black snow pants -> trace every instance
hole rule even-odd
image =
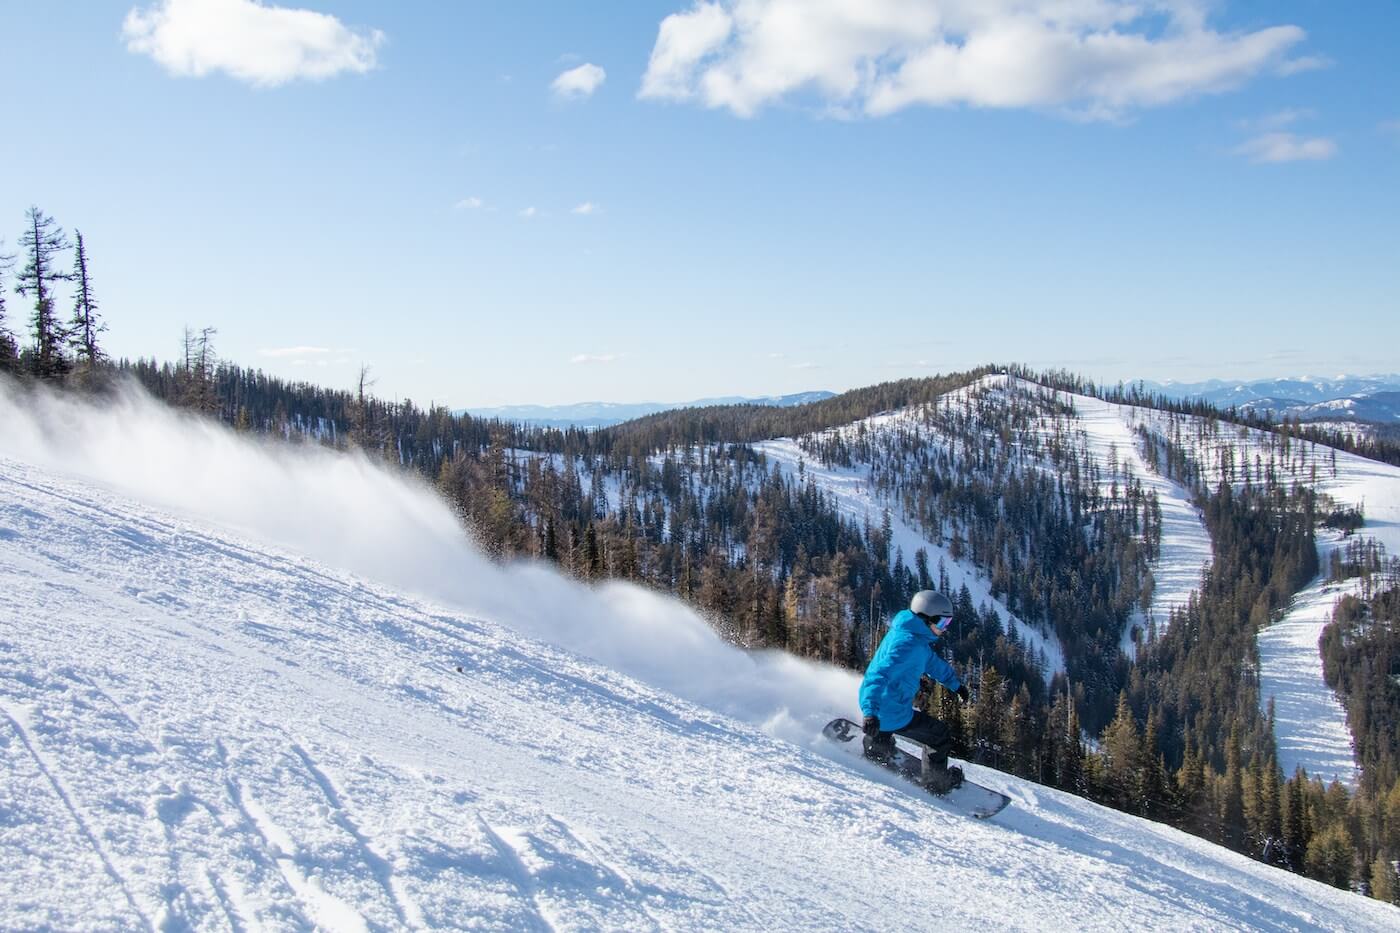
[[[936,770],[945,769],[952,744],[951,734],[947,726],[940,720],[920,710],[916,710],[912,720],[904,726],[894,731],[894,734],[903,736],[930,748],[930,762]]]

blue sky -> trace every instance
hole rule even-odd
[[[0,144],[0,235],[12,254],[30,203],[86,236],[113,354],[175,357],[184,325],[216,327],[223,356],[285,376],[348,388],[361,362],[370,365],[381,395],[462,406],[836,390],[1001,360],[1067,368],[1100,379],[1193,379],[1400,371],[1400,67],[1393,63],[1400,5],[1376,3],[1069,0],[743,0],[737,3],[376,3],[345,0],[94,0],[80,4],[5,4],[0,72],[12,103]],[[23,326],[23,299],[7,295],[12,328]]]

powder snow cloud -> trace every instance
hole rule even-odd
[[[700,0],[691,8],[662,20],[639,97],[694,102],[747,117],[798,94],[814,95],[833,113],[883,116],[914,105],[1053,109],[1088,118],[1111,119],[1138,108],[1162,105],[1194,95],[1227,91],[1265,71],[1277,74],[1301,71],[1309,61],[1288,55],[1306,36],[1298,26],[1282,25],[1247,31],[1220,31],[1208,25],[1207,3],[1195,0],[874,0]]]
[[[201,77],[219,71],[255,86],[276,86],[296,79],[323,80],[346,72],[361,73],[374,69],[384,36],[379,30],[354,30],[333,16],[311,10],[267,5],[259,0],[163,0],[150,6],[130,9],[121,29],[129,51],[150,56],[170,73],[179,76]]]

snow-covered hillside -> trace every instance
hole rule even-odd
[[[1055,392],[1053,398],[1072,407],[1074,415],[1044,421],[1043,432],[1058,430],[1073,437],[1100,466],[1107,484],[1115,474],[1133,477],[1158,498],[1162,516],[1160,554],[1151,567],[1155,586],[1148,615],[1159,627],[1194,593],[1211,558],[1210,536],[1185,489],[1157,472],[1141,455],[1136,431],[1141,427],[1189,445],[1211,483],[1220,479],[1222,449],[1232,450],[1231,463],[1268,463],[1277,436],[1186,416],[1177,419],[1156,410],[1107,402],[1075,393]],[[1331,587],[1321,577],[1299,596],[1287,617],[1260,634],[1261,702],[1274,701],[1280,764],[1289,775],[1300,764],[1311,774],[1354,783],[1355,763],[1343,707],[1323,680],[1318,640],[1337,598],[1356,589],[1354,583]],[[814,463],[796,437],[755,445],[788,472],[796,472],[799,463],[848,515],[878,524],[884,509],[890,509],[895,540],[907,557],[921,546],[948,567],[954,588],[966,582],[977,600],[991,603],[1032,644],[1042,646],[1051,662],[1047,673],[1063,669],[1063,656],[1053,636],[1016,617],[990,595],[985,577],[967,562],[957,562],[871,484],[868,467],[833,468]],[[1367,521],[1360,534],[1377,538],[1391,555],[1400,555],[1400,469],[1313,444],[1293,442],[1279,468],[1292,478],[1309,484],[1340,506],[1364,507]],[[833,431],[848,438],[922,433],[929,446],[942,443],[928,428],[920,409],[880,414]],[[1033,384],[1004,376],[989,376],[937,403],[957,406],[970,394],[1045,392]],[[1319,533],[1319,555],[1325,568],[1331,551],[1344,543],[1339,534]],[[1123,631],[1123,650],[1134,653],[1133,629],[1144,630],[1149,620],[1140,616]]]
[[[876,490],[865,471],[858,468],[840,468],[814,463],[793,439],[781,439],[753,445],[790,478],[795,477],[800,469],[828,494],[833,504],[849,519],[878,527],[887,508],[890,512],[893,545],[903,553],[908,562],[921,547],[928,553],[931,567],[942,561],[947,570],[952,590],[967,586],[975,604],[988,603],[1013,627],[1024,642],[1045,655],[1046,679],[1065,668],[1062,649],[1053,633],[1027,623],[1010,611],[1002,601],[992,596],[986,581],[970,564],[953,559],[947,548],[937,544],[912,524],[899,508]],[[907,415],[900,413],[866,419],[846,430],[858,431],[863,426],[869,431],[899,430]]]
[[[937,406],[961,406],[969,396],[1048,395],[1074,406],[1074,415],[1042,419],[1039,433],[1047,438],[1058,430],[1074,439],[1102,470],[1105,489],[1120,477],[1133,476],[1159,501],[1162,517],[1160,555],[1151,567],[1155,584],[1148,615],[1164,627],[1172,609],[1183,605],[1198,586],[1202,569],[1209,563],[1211,551],[1208,534],[1186,490],[1153,471],[1139,455],[1134,429],[1140,417],[1138,409],[1069,393],[1052,393],[1019,379],[994,374],[939,400]],[[1021,638],[1047,654],[1047,676],[1064,669],[1063,652],[1053,633],[1020,619],[991,594],[986,577],[969,562],[954,559],[948,548],[913,523],[900,505],[874,487],[865,464],[842,469],[816,463],[803,449],[803,439],[784,439],[754,445],[789,474],[796,473],[799,464],[848,516],[878,525],[885,510],[890,510],[895,542],[908,560],[919,547],[927,550],[931,565],[943,561],[954,589],[966,584],[978,603],[987,602],[1015,627]],[[873,416],[831,432],[847,439],[910,435],[921,438],[929,449],[946,447],[948,441],[929,426],[922,410],[917,407]],[[1123,648],[1131,655],[1136,649],[1133,633],[1146,631],[1148,620],[1139,613],[1123,632]]]
[[[981,768],[970,775],[1013,795],[1014,805],[992,822],[974,822],[814,736],[822,718],[855,709],[852,675],[775,656],[750,656],[723,645],[682,605],[625,586],[588,590],[539,568],[495,569],[456,541],[450,514],[427,493],[354,458],[266,448],[129,398],[102,415],[68,403],[17,402],[0,390],[0,923],[4,929],[809,929],[967,928],[1396,929],[1396,909],[1261,865],[1190,836]]]

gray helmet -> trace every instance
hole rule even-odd
[[[954,611],[951,601],[942,593],[932,590],[923,590],[914,595],[910,604],[910,610],[917,615],[932,617],[936,616],[951,617]]]

